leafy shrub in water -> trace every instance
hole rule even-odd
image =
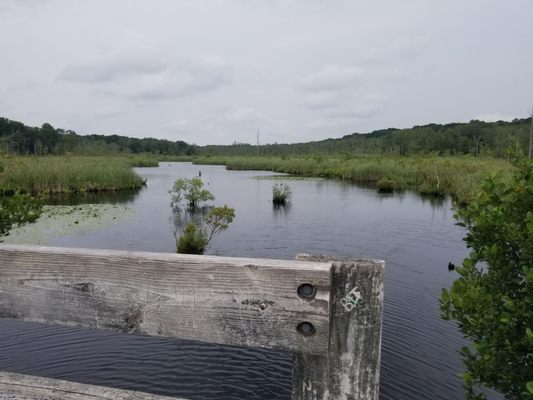
[[[276,183],[273,187],[272,194],[272,200],[275,205],[282,205],[292,198],[292,192],[290,188],[287,184],[281,184]]]
[[[179,238],[177,242],[177,252],[187,254],[203,254],[207,245],[207,236],[202,230],[197,228],[193,223],[189,223],[186,227],[182,234]]]
[[[448,291],[443,289],[440,301],[444,319],[456,319],[462,333],[472,341],[472,347],[462,347],[461,353],[467,369],[463,376],[469,399],[484,399],[485,395],[474,392],[473,386],[480,384],[497,390],[505,395],[507,399],[533,399],[533,162],[521,161],[512,179],[505,180],[494,176],[485,181],[475,199],[465,208],[457,210],[456,217],[461,225],[468,229],[465,242],[472,252],[457,269],[459,277]]]
[[[195,224],[191,223],[187,225],[183,233],[177,241],[177,253],[198,254],[203,254],[214,236],[227,229],[228,229],[235,216],[234,209],[225,205],[222,207],[215,207],[208,213],[205,219],[206,229],[197,228]]]
[[[190,209],[195,209],[201,201],[205,201],[214,200],[215,198],[213,194],[206,189],[202,189],[204,184],[202,180],[199,177],[190,179],[184,178],[177,179],[169,193],[171,194],[171,204],[173,208],[177,209],[184,200]]]

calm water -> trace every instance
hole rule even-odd
[[[216,197],[215,205],[227,204],[236,210],[236,218],[230,229],[215,239],[209,254],[291,259],[299,252],[386,259],[384,335],[382,346],[381,399],[464,399],[458,374],[462,368],[457,352],[464,342],[454,325],[439,318],[438,296],[442,287],[449,287],[455,275],[447,271],[448,261],[459,263],[466,254],[462,239],[465,231],[455,226],[450,201],[425,199],[413,194],[381,195],[372,190],[334,181],[307,180],[289,181],[294,197],[289,207],[273,209],[271,201],[272,180],[253,178],[271,173],[252,171],[227,171],[221,166],[195,166],[185,163],[162,163],[159,168],[138,168],[137,172],[148,179],[148,187],[139,193],[102,199],[127,203],[135,210],[132,216],[111,226],[75,236],[50,239],[50,245],[164,252],[175,252],[174,233],[182,220],[170,210],[168,190],[176,178],[196,176],[200,168],[207,187]],[[0,369],[197,399],[290,399],[292,361],[290,354],[116,334],[0,320]]]

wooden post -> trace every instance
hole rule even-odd
[[[98,250],[53,248],[13,245],[0,245],[0,317],[98,329],[111,329],[129,333],[197,340],[221,344],[282,349],[294,353],[292,400],[378,400],[381,332],[383,305],[383,280],[384,262],[372,260],[334,260],[328,257],[300,255],[296,261],[235,258]],[[60,383],[48,382],[38,396],[26,397],[19,381],[27,382],[29,387],[45,385],[42,381],[30,383],[30,378],[0,373],[0,397],[7,392],[14,399],[45,399]],[[70,397],[77,400],[94,394],[94,389],[77,387],[77,391],[85,397]]]
[[[383,307],[383,282],[384,262],[361,259],[360,261],[333,261],[331,268],[330,319],[328,353],[324,355],[294,354],[292,400],[377,400],[379,392],[379,377],[381,334]],[[298,255],[299,260],[322,261],[326,259],[322,256]]]

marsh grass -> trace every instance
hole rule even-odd
[[[375,184],[383,178],[394,182],[394,190],[412,190],[423,194],[448,195],[460,203],[467,203],[471,201],[488,173],[499,173],[510,177],[513,166],[506,160],[490,158],[467,157],[393,156],[362,156],[349,158],[344,157],[332,158],[300,157],[198,157],[194,162],[198,164],[224,164],[228,170],[265,170],[309,177],[338,178],[350,181]]]
[[[141,164],[146,166],[155,164],[147,158],[143,158],[112,156],[25,156],[7,157],[0,158],[3,169],[0,173],[0,195],[8,195],[17,192],[37,194],[42,193],[46,194],[55,193],[75,193],[128,190],[137,189],[143,185],[143,180],[132,171],[132,167]]]
[[[277,183],[273,186],[272,193],[272,200],[275,206],[276,205],[285,205],[292,197],[292,192],[290,188],[287,184],[283,183]]]

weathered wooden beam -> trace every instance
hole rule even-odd
[[[83,384],[72,382],[0,371],[0,400],[107,400],[185,400],[176,398],[156,395],[140,392]]]
[[[296,353],[294,357],[293,374],[293,400],[377,400],[379,395],[379,377],[383,303],[383,284],[384,262],[372,260],[363,260],[345,261],[332,261],[331,272],[330,313],[330,333],[328,353],[319,355]],[[334,260],[332,257],[300,255],[296,259],[303,260],[321,261]]]
[[[12,318],[28,321],[103,329],[111,329],[129,333],[189,339],[222,344],[283,349],[308,354],[324,354],[328,351],[330,284],[330,263],[183,255],[173,254],[54,248],[13,245],[0,245],[0,318]],[[309,284],[318,290],[312,301],[298,296],[298,288],[303,284]],[[314,334],[307,336],[296,328],[303,322],[309,322],[314,328]]]

